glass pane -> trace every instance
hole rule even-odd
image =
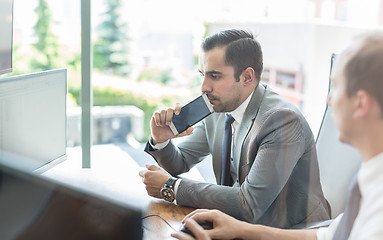
[[[266,69],[264,69],[262,74],[261,79],[263,82],[268,83],[270,82],[270,70]]]
[[[288,73],[284,72],[277,72],[276,77],[276,85],[279,86],[289,89],[294,89],[295,87],[295,74]]]

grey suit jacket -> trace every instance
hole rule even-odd
[[[179,185],[176,196],[177,204],[197,208],[218,209],[232,216],[245,221],[283,228],[289,228],[295,225],[329,219],[329,206],[323,194],[319,178],[319,171],[314,138],[312,132],[303,116],[297,108],[274,92],[266,85],[260,83],[256,88],[239,126],[233,157],[239,162],[237,178],[232,187],[219,185],[221,176],[222,147],[225,113],[213,113],[194,127],[193,134],[186,137],[177,146],[171,141],[165,148],[155,151],[151,151],[148,143],[145,150],[155,158],[159,165],[175,176],[188,171],[208,155],[212,154],[214,174],[217,180],[217,184],[199,182],[184,178]]]

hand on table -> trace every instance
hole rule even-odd
[[[139,175],[140,177],[141,175],[143,183],[147,186],[144,188],[146,188],[148,195],[158,198],[162,198],[160,194],[160,190],[171,176],[171,175],[162,168],[158,166],[154,165],[146,165],[146,169],[139,171]]]
[[[238,231],[241,231],[241,226],[242,222],[218,210],[197,209],[186,216],[182,221],[185,227],[190,229],[197,238],[193,238],[189,235],[185,234],[182,232],[173,233],[172,236],[180,240],[184,240],[195,239],[199,240],[214,239],[235,239],[238,235]],[[208,221],[213,222],[213,229],[205,230],[201,227],[200,227],[196,221]]]

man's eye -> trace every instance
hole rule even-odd
[[[211,74],[211,76],[214,80],[215,79],[219,78],[219,75],[217,74]]]

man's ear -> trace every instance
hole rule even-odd
[[[255,72],[253,68],[252,67],[248,67],[242,72],[241,76],[243,79],[244,85],[249,85],[255,81]]]
[[[358,90],[355,95],[353,100],[354,104],[354,112],[352,116],[357,119],[360,118],[365,117],[371,110],[373,102],[372,104],[373,98],[364,90]]]

